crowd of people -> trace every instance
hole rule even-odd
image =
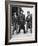
[[[24,13],[23,15],[24,10],[23,12],[21,8],[20,12],[21,10],[20,14],[18,13],[17,15],[16,11],[14,12],[12,16],[12,20],[13,30],[13,35],[15,30],[17,35],[18,34],[19,34],[21,30],[22,28],[24,33],[25,33],[29,32],[28,31],[29,28],[31,33],[32,33],[32,14],[30,14],[30,11],[27,11],[27,16],[26,19]],[[25,26],[24,26],[25,24],[27,29],[25,31]],[[18,11],[19,13],[19,10]]]

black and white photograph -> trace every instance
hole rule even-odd
[[[20,2],[10,2],[8,5],[8,31],[6,30],[8,33],[8,38],[7,36],[8,42],[9,43],[16,43],[25,42],[26,43],[27,41],[27,44],[30,40],[30,42],[34,41],[33,42],[35,41],[36,43],[36,30],[37,32],[36,27],[36,20],[37,22],[36,18],[37,14],[35,13],[37,12],[36,9],[37,11],[36,6],[37,3],[32,3],[34,4],[30,3],[26,3],[22,2],[24,3]]]

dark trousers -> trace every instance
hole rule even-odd
[[[25,30],[25,26],[24,25],[20,25],[20,28],[18,33],[20,33],[20,30],[23,29],[24,31],[24,33],[26,33]]]
[[[27,23],[27,33],[29,28],[32,34],[32,24]]]

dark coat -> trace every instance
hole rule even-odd
[[[17,23],[17,18],[14,17],[16,16],[12,16],[12,23],[13,25]]]
[[[15,16],[12,16],[12,24],[15,24],[13,23],[20,25],[24,25],[25,23],[25,15],[19,15],[16,19]]]
[[[32,15],[28,15],[26,18],[28,28],[31,28],[32,26]],[[31,16],[30,17],[30,18],[27,17]]]
[[[20,25],[24,25],[25,23],[25,16],[24,15],[20,16],[22,15],[18,16],[18,24]]]

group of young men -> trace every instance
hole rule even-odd
[[[21,30],[22,28],[24,33],[25,33],[29,32],[28,31],[29,28],[32,34],[32,13],[31,15],[29,11],[27,11],[27,16],[25,20],[25,15],[23,14],[23,10],[22,13],[21,12],[18,16],[15,11],[12,17],[12,21],[13,27],[13,35],[15,30],[16,30],[16,34],[19,34]],[[26,31],[25,29],[25,26],[23,25],[27,24],[26,28],[27,27]]]

